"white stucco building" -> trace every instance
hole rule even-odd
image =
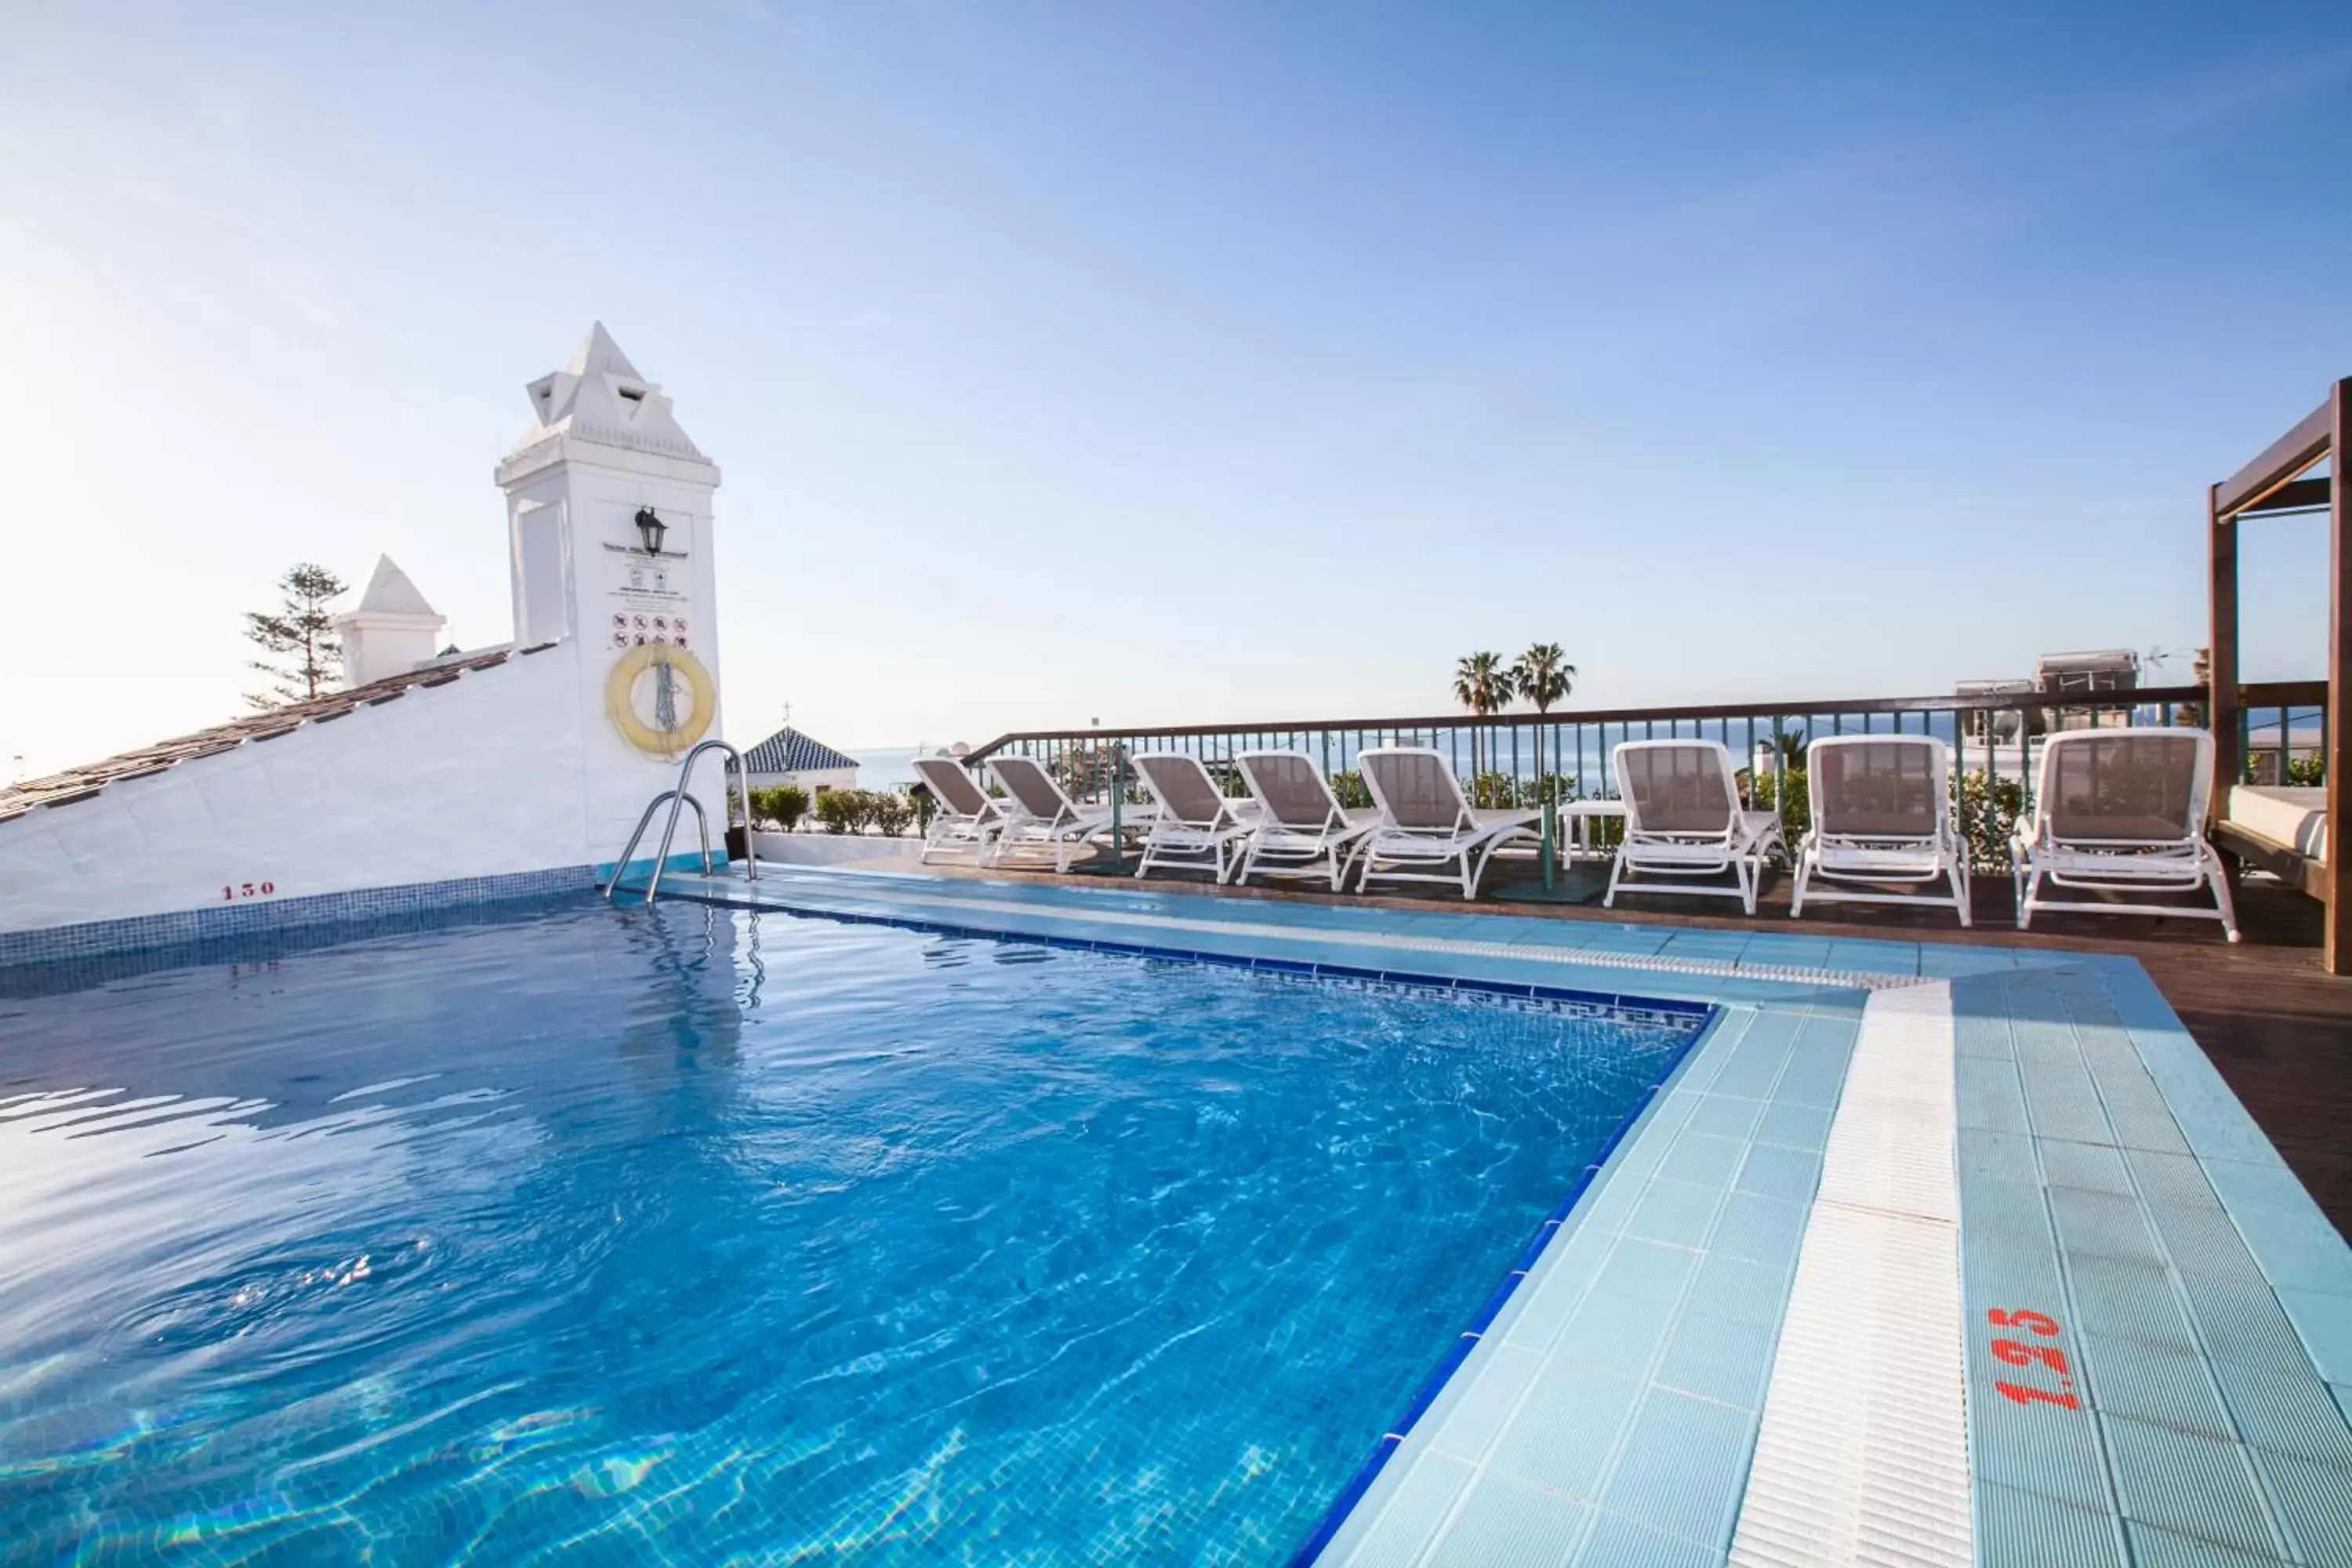
[[[662,388],[643,375],[599,323],[563,367],[528,384],[530,420],[494,472],[503,496],[515,622],[513,643],[455,658],[434,656],[445,622],[394,564],[382,561],[356,607],[337,621],[352,646],[350,688],[0,791],[0,962],[210,932],[225,910],[247,924],[328,918],[397,903],[462,896],[434,886],[583,886],[616,856],[649,798],[676,781],[678,756],[696,738],[720,733],[713,500],[720,472],[683,431]],[[717,826],[723,820],[721,776],[713,758],[693,785]]]

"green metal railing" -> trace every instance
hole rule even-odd
[[[1199,758],[1232,794],[1241,793],[1234,758],[1249,750],[1302,751],[1343,784],[1362,751],[1384,745],[1424,745],[1444,752],[1479,805],[1520,805],[1544,812],[1546,881],[1552,868],[1558,806],[1570,801],[1613,798],[1618,791],[1610,755],[1616,742],[1642,739],[1694,738],[1721,741],[1736,756],[1751,807],[1767,792],[1788,826],[1789,791],[1777,787],[1783,758],[1801,767],[1803,742],[1821,736],[1878,733],[1935,734],[1952,746],[1962,780],[2012,781],[2030,809],[2038,739],[2063,730],[2130,724],[2201,724],[2209,703],[2203,687],[2183,686],[2096,693],[2011,693],[1565,711],[1033,731],[1006,733],[972,751],[964,761],[974,769],[1006,752],[1038,759],[1076,801],[1111,805],[1115,817],[1144,796],[1129,760],[1142,752],[1176,752]],[[2291,753],[2325,752],[2326,686],[2322,682],[2255,683],[2241,688],[2242,748],[2251,771],[2266,755],[2283,774]],[[2274,716],[2275,743],[2264,744],[2273,732],[2256,722],[2256,716]]]

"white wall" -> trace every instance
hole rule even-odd
[[[576,641],[463,676],[451,685],[414,688],[401,699],[105,788],[98,796],[0,822],[0,931],[13,931],[372,888],[611,862],[646,802],[675,775],[675,765],[629,750],[608,723],[577,700],[583,675]],[[719,771],[712,765],[695,790],[719,824]],[[616,827],[608,802],[627,796],[636,803]]]
[[[754,837],[751,847],[761,863],[826,866],[856,865],[909,870],[919,870],[922,842],[919,837],[857,834],[795,833],[791,835],[761,831]]]
[[[712,503],[715,467],[565,437],[511,459],[499,469],[516,536],[519,623],[537,631],[554,615],[542,600],[530,599],[529,527],[545,518],[561,519],[566,568],[560,580],[576,685],[565,702],[584,718],[581,775],[591,834],[618,848],[646,803],[666,782],[646,783],[647,763],[665,782],[677,764],[635,750],[605,716],[605,679],[628,647],[615,645],[611,617],[630,601],[629,574],[659,570],[667,585],[662,599],[672,613],[683,611],[691,626],[687,647],[710,672],[719,700],[709,737],[723,736],[723,683],[716,629]],[[632,519],[646,505],[655,506],[669,527],[659,563],[647,562]],[[698,794],[708,802],[719,798],[718,759],[710,756]]]
[[[813,795],[817,789],[855,789],[857,784],[857,770],[853,767],[824,770],[804,770],[776,773],[752,773],[749,776],[751,788],[763,789],[795,784]]]

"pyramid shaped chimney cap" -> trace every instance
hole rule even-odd
[[[386,555],[381,555],[356,609],[359,614],[375,616],[402,616],[439,618],[437,614],[405,574]]]
[[[589,332],[564,368],[564,373],[575,378],[609,373],[635,381],[643,381],[643,377],[614,341],[602,321],[592,322]]]
[[[510,459],[557,436],[706,464],[709,462],[676,422],[671,400],[639,373],[601,321],[596,321],[564,367],[528,384],[527,391],[534,418],[509,454]]]

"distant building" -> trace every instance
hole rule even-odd
[[[2142,664],[2140,656],[2130,648],[2045,654],[2039,659],[2035,677],[1962,681],[1954,689],[1961,697],[2011,696],[2081,696],[2105,698],[2137,689]],[[2133,720],[2133,710],[2127,704],[2094,713],[2090,709],[1977,710],[1962,715],[1959,735],[1968,743],[2014,742],[2021,731],[2038,736],[2050,731],[2129,724]]]
[[[859,762],[788,726],[751,748],[744,755],[751,788],[761,789],[794,784],[814,795],[829,789],[856,787]]]

